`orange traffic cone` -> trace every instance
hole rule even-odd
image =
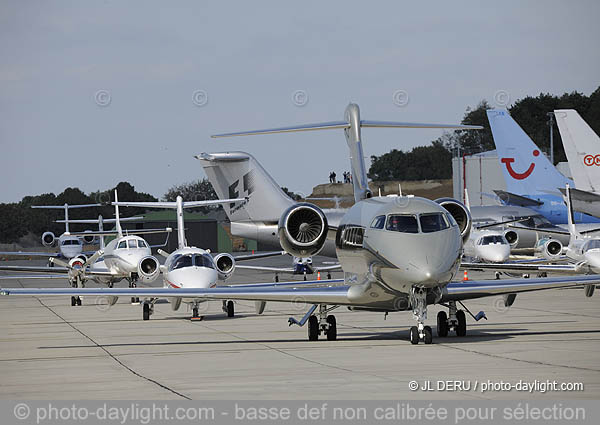
[[[464,272],[463,281],[468,281],[468,273],[466,269]]]
[[[317,274],[317,280],[321,280],[320,270]]]

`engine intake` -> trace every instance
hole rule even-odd
[[[86,235],[82,238],[85,244],[94,244],[96,241],[96,237],[93,235]],[[91,231],[84,231],[86,232],[90,232],[91,234]]]
[[[309,203],[299,203],[290,207],[280,218],[278,228],[278,234],[281,246],[285,251],[294,256],[299,257],[309,257],[318,254],[323,247],[327,238],[328,228],[327,218],[321,209],[314,205]]]
[[[555,239],[547,238],[541,238],[537,243],[535,249],[536,254],[541,254],[545,259],[550,260],[554,260],[560,257],[561,253],[562,255],[563,246],[561,242]]]
[[[233,273],[235,269],[235,261],[234,257],[227,253],[217,254],[214,259],[218,274],[220,280],[225,280],[229,278]]]
[[[42,236],[42,244],[46,247],[50,247],[54,245],[56,241],[56,237],[55,236],[52,232],[44,232]]]
[[[518,234],[516,231],[512,230],[508,230],[504,232],[504,235],[511,247],[516,247],[518,243],[519,239]]]
[[[158,260],[153,256],[146,256],[139,261],[138,268],[138,274],[141,280],[145,282],[151,282],[155,280],[158,276],[160,272]]]
[[[448,211],[457,223],[459,227],[463,241],[463,243],[467,241],[470,235],[472,222],[471,215],[468,209],[459,201],[455,199],[451,198],[439,198],[434,201],[439,204]]]

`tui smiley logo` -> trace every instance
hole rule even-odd
[[[513,158],[501,158],[501,162],[505,164],[507,170],[511,177],[517,180],[522,180],[528,177],[533,171],[535,167],[535,163],[532,162],[529,166],[527,170],[522,173],[518,173],[512,168],[512,164],[516,160]],[[535,157],[539,156],[540,152],[538,149],[533,151],[533,156]]]

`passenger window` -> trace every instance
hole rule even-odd
[[[118,245],[119,250],[120,249],[122,248],[126,248],[127,246],[126,241],[125,240],[121,241]]]
[[[374,218],[372,222],[370,227],[373,228],[379,229],[383,229],[385,224],[385,217],[386,216],[382,215]]]
[[[431,214],[421,214],[419,218],[422,232],[429,233],[447,229],[449,226],[443,214],[439,213],[433,213]]]
[[[387,221],[386,230],[401,232],[406,233],[419,233],[417,220],[414,215],[390,215]]]

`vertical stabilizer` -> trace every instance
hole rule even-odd
[[[249,221],[260,222],[277,222],[284,211],[294,204],[293,200],[286,195],[280,187],[253,156],[244,152],[224,152],[222,153],[203,153],[195,157],[200,161],[209,180],[220,199],[225,199],[241,197],[247,197],[248,201],[241,203],[232,203],[224,204],[223,207],[231,222]]]
[[[568,183],[566,186],[566,200],[568,212],[568,227],[570,235],[570,244],[576,238],[581,236],[576,227],[574,221],[573,208],[571,198],[571,189]]]
[[[519,195],[533,196],[541,194],[555,194],[560,196],[559,189],[572,182],[561,174],[534,143],[521,127],[514,121],[506,109],[493,109],[486,111],[497,150],[501,168],[506,182],[507,191]]]
[[[562,141],[576,189],[591,192],[600,193],[600,138],[575,110],[570,109],[568,110],[554,110],[556,120],[561,136]]]
[[[119,211],[118,198],[117,190],[115,188],[115,220],[116,228],[118,235],[119,238],[123,236],[122,228],[121,227]]]

